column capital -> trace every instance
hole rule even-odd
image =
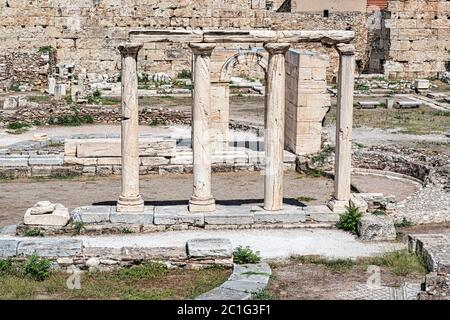
[[[280,54],[285,54],[289,49],[291,45],[288,43],[266,43],[265,45],[264,43],[264,47],[271,55]]]
[[[189,47],[190,47],[194,54],[199,55],[204,55],[209,56],[213,53],[212,52],[216,46],[216,43],[189,43]]]
[[[139,50],[143,47],[143,43],[123,43],[118,46],[119,52],[120,50],[121,55],[128,55],[137,54]]]
[[[340,44],[335,45],[336,49],[340,55],[354,55],[355,53],[355,47],[351,44],[340,43]]]

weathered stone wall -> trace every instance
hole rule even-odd
[[[390,78],[405,78],[410,79],[428,77],[435,77],[446,70],[446,62],[450,61],[450,19],[448,18],[450,11],[450,1],[442,0],[393,0],[389,2],[390,19],[386,21],[386,25],[390,30],[390,44],[388,60],[385,65],[385,75]]]
[[[76,64],[75,73],[80,73],[84,67],[89,72],[105,74],[118,73],[119,55],[116,49],[118,44],[126,40],[130,30],[144,28],[207,28],[212,29],[239,28],[304,29],[353,29],[356,33],[355,44],[359,51],[359,59],[364,60],[365,46],[367,37],[365,24],[366,16],[365,12],[337,12],[325,20],[322,13],[281,13],[265,10],[264,1],[257,5],[255,1],[245,0],[180,0],[176,1],[170,0],[70,0],[20,0],[14,1],[0,0],[0,55],[8,56],[12,53],[20,53],[35,54],[42,46],[50,46],[54,48],[58,62]],[[180,44],[146,43],[140,54],[139,67],[142,72],[167,72],[173,76],[184,69],[190,69],[191,51],[185,46]],[[337,70],[337,58],[334,54],[331,65],[333,70]],[[333,50],[320,47],[321,52],[333,52]],[[241,45],[238,47],[247,48],[257,44]],[[310,45],[306,48],[317,47],[316,45]]]

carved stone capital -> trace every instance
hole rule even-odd
[[[119,45],[118,48],[122,56],[135,55],[136,55],[143,46],[143,44],[141,43],[123,43]]]
[[[197,55],[210,56],[216,45],[215,43],[190,43],[189,46],[195,55]]]
[[[355,47],[351,44],[346,44],[342,43],[336,45],[336,49],[340,55],[354,55],[355,53]]]
[[[268,51],[270,55],[283,54],[284,54],[289,50],[290,46],[290,44],[288,43],[267,43],[263,45],[267,52]]]

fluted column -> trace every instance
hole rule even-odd
[[[117,212],[142,212],[144,209],[144,202],[140,194],[139,189],[139,130],[138,107],[138,90],[137,59],[138,51],[142,48],[143,44],[137,43],[127,43],[118,46],[121,56],[122,108],[121,137],[121,155],[122,175],[121,194],[118,201],[117,208]]]
[[[264,200],[264,210],[277,211],[282,210],[283,206],[283,184],[284,164],[283,160],[284,142],[285,104],[285,54],[291,45],[284,43],[270,43],[263,46],[269,52],[269,59],[266,79],[265,118],[265,161]]]
[[[209,130],[209,118],[211,110],[211,92],[210,69],[210,60],[215,44],[199,43],[192,43],[189,45],[193,52],[193,71],[194,80],[192,119],[192,138],[193,160],[193,193],[189,202],[189,210],[192,212],[210,212],[215,210],[215,201],[211,193],[211,142],[211,136]]]
[[[338,94],[337,107],[335,165],[334,198],[329,202],[329,206],[334,212],[339,213],[345,212],[346,207],[349,203],[351,192],[351,166],[352,144],[353,108],[355,60],[354,46],[349,44],[339,44],[336,47],[340,57],[340,62],[338,78]]]

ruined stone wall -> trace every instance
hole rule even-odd
[[[76,64],[75,73],[80,73],[84,67],[88,72],[113,75],[119,71],[119,54],[116,48],[119,43],[127,40],[130,30],[144,28],[182,28],[237,29],[268,28],[277,30],[284,29],[353,29],[356,33],[355,45],[358,49],[358,59],[364,60],[367,32],[365,25],[365,12],[338,12],[327,18],[323,18],[323,13],[281,13],[265,10],[264,1],[237,0],[71,0],[0,0],[0,56],[8,57],[12,53],[34,54],[43,46],[53,46],[58,62]],[[174,76],[183,69],[190,69],[191,54],[185,45],[175,44],[154,43],[145,45],[140,54],[139,68],[144,72],[166,72]],[[337,69],[337,57],[333,55],[330,74]],[[320,47],[320,52],[333,52],[333,50]],[[310,45],[298,48],[316,48]]]
[[[385,64],[385,75],[390,78],[404,78],[409,79],[429,77],[435,77],[446,70],[446,64],[450,59],[450,1],[442,0],[390,0],[388,8],[390,15],[390,19],[386,21],[386,27],[390,29],[390,44],[388,61]]]

